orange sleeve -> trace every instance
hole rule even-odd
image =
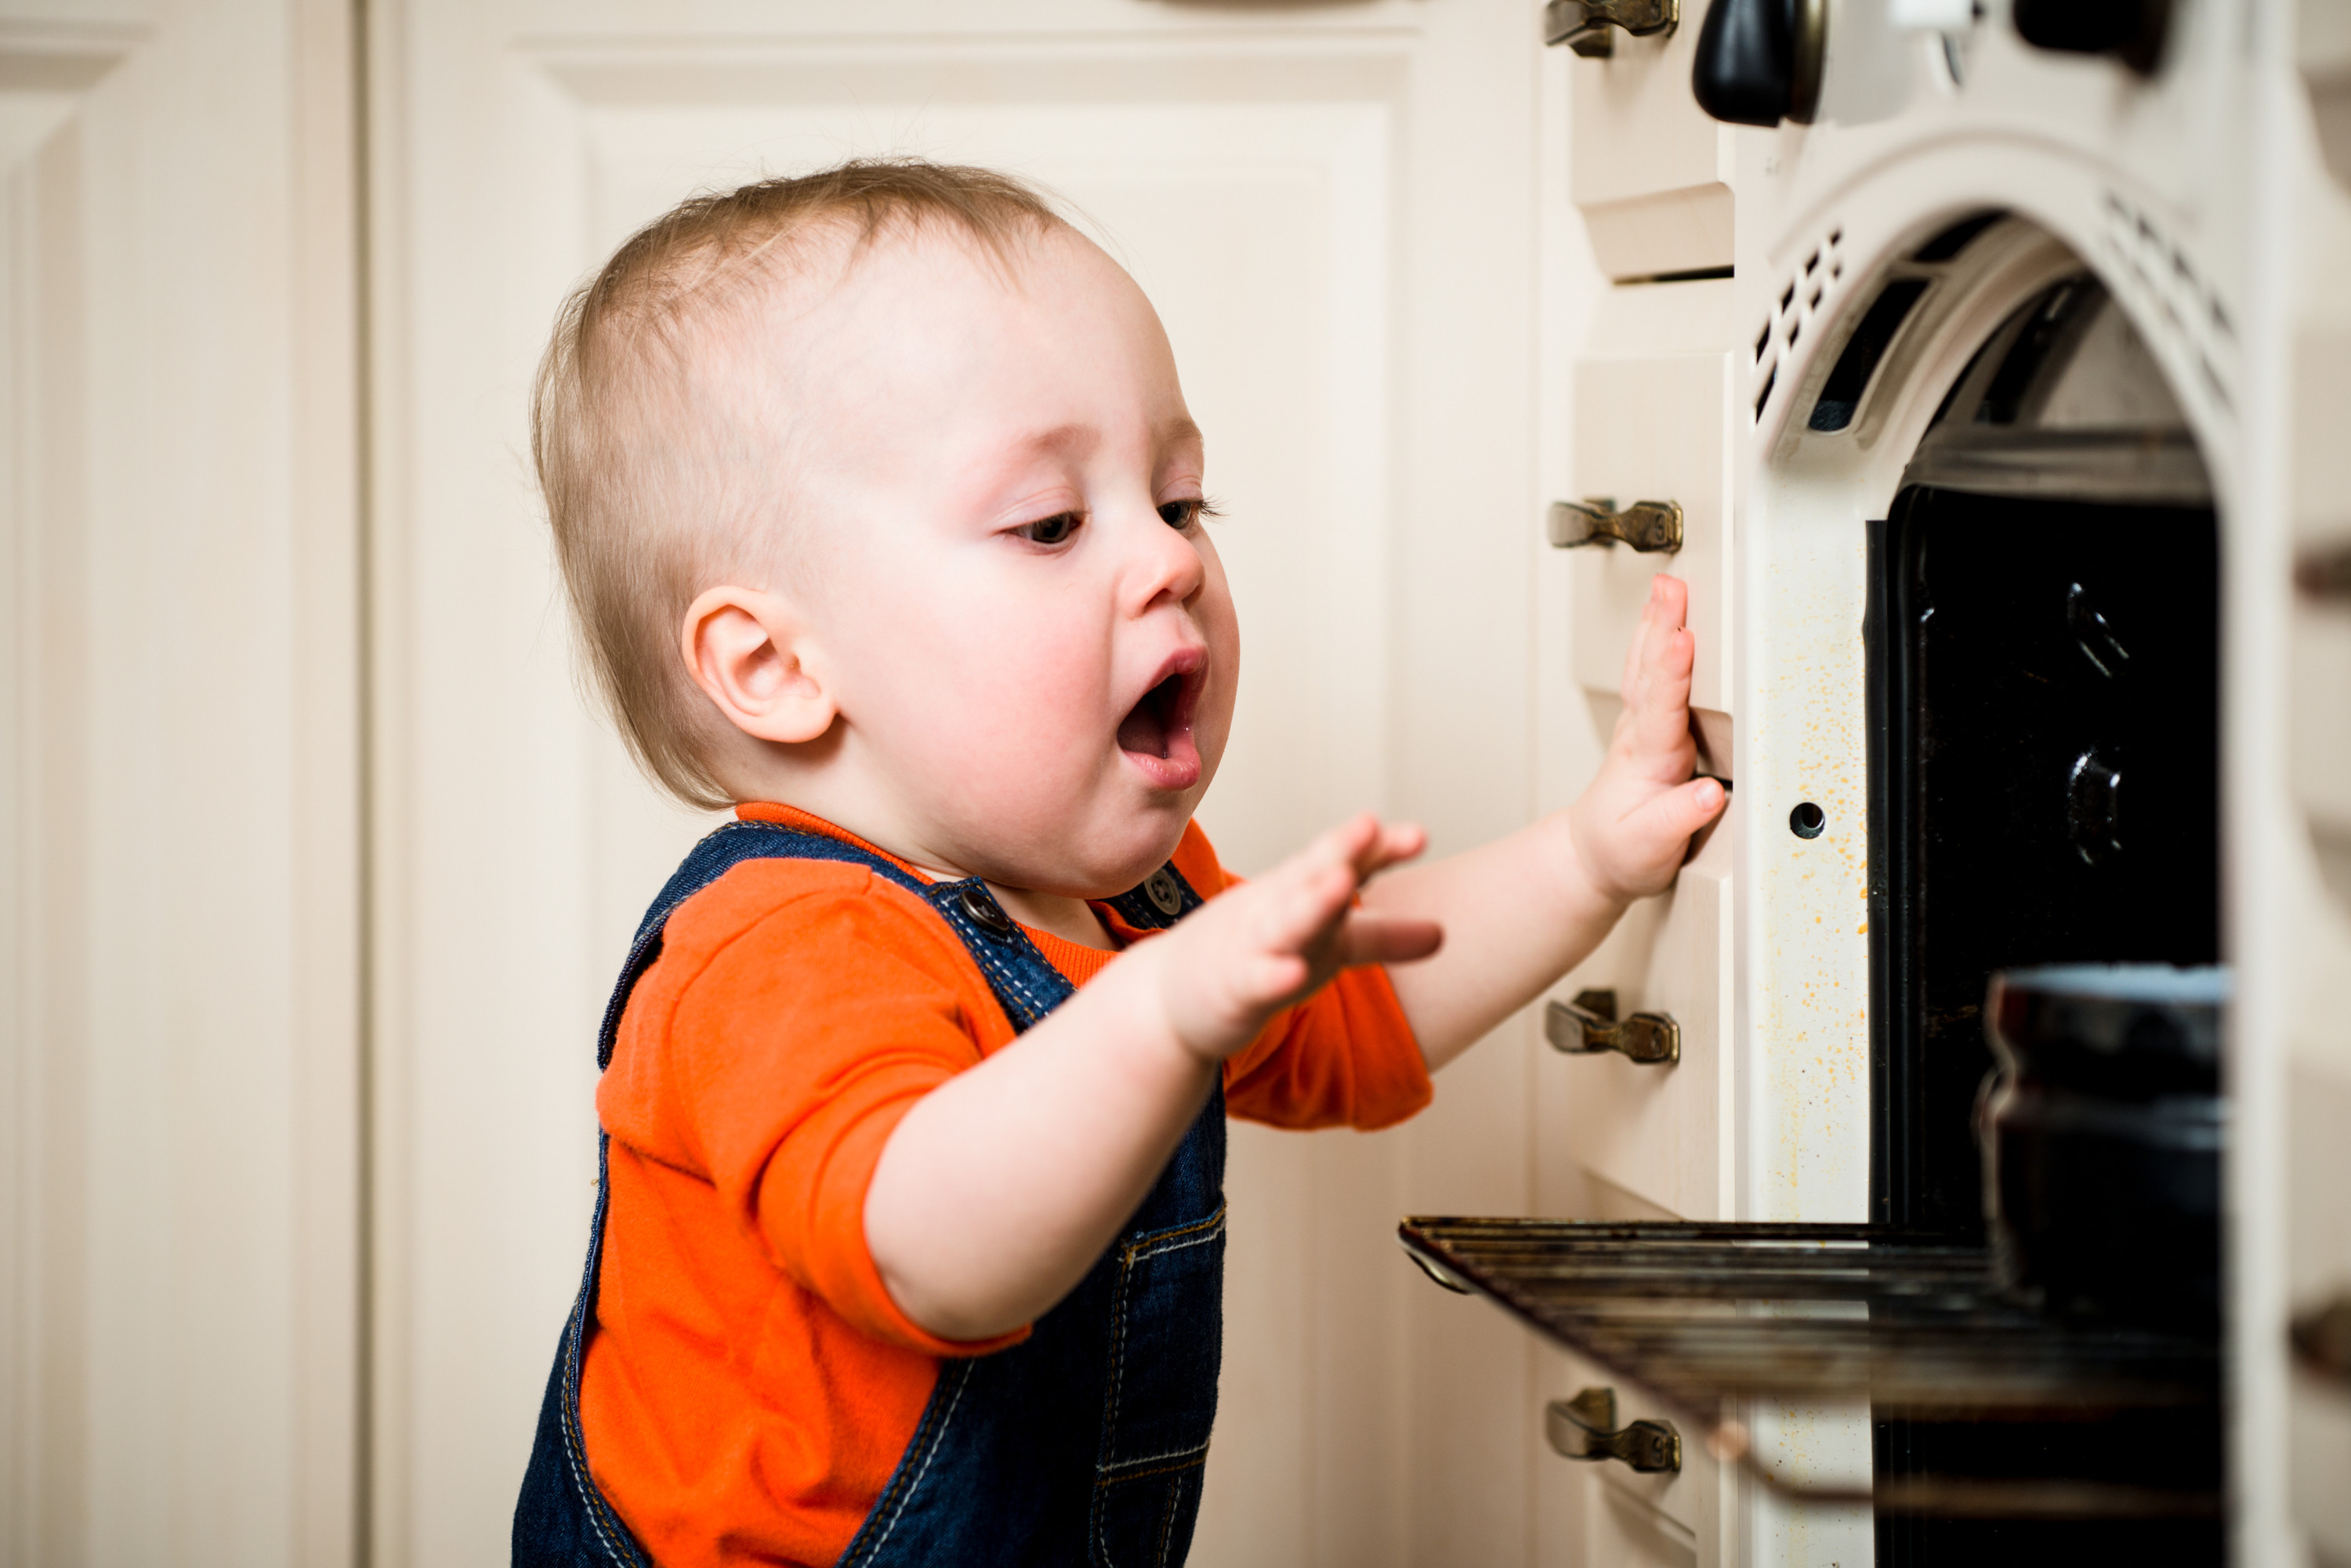
[[[1426,1063],[1383,966],[1347,970],[1305,1001],[1278,1014],[1252,1044],[1224,1064],[1228,1113],[1241,1118],[1297,1130],[1343,1124],[1371,1131],[1401,1123],[1425,1107],[1434,1096]],[[1240,881],[1224,869],[1196,822],[1189,824],[1173,859],[1177,869],[1204,898],[1212,898]]]
[[[1026,1329],[984,1342],[947,1342],[916,1325],[890,1297],[866,1245],[862,1212],[872,1176],[894,1125],[919,1098],[982,1058],[985,1035],[1006,1032],[993,1008],[977,1007],[959,946],[910,895],[862,874],[822,878],[827,886],[778,904],[711,953],[698,971],[677,988],[665,1063],[677,1134],[740,1227],[755,1235],[778,1269],[863,1334],[934,1355],[971,1355],[1019,1342]]]
[[[1434,1096],[1426,1064],[1383,966],[1347,970],[1311,998],[1276,1016],[1254,1043],[1225,1064],[1228,1112],[1235,1116],[1290,1129],[1345,1124],[1369,1131],[1401,1123],[1425,1107]]]

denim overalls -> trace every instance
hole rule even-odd
[[[935,1389],[885,1490],[840,1561],[845,1568],[1097,1564],[1106,1568],[1181,1563],[1190,1542],[1214,1411],[1220,1352],[1225,1125],[1220,1082],[1142,1206],[1084,1280],[1015,1346],[980,1357],[942,1360]],[[881,857],[838,840],[764,822],[737,821],[719,828],[694,848],[645,916],[601,1022],[598,1066],[607,1066],[632,987],[659,955],[665,921],[678,905],[742,861],[762,858],[830,860],[862,864],[921,897],[965,943],[1017,1031],[1031,1027],[1073,992],[976,879],[926,885]],[[594,1318],[608,1192],[606,1138],[600,1134],[600,1187],[582,1287],[560,1340],[514,1522],[513,1562],[521,1568],[640,1568],[650,1562],[590,1477],[580,1420],[580,1372]],[[1134,927],[1169,926],[1202,902],[1171,864],[1110,904]]]

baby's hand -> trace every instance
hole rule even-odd
[[[1353,906],[1358,890],[1378,871],[1420,853],[1426,837],[1417,826],[1384,824],[1367,811],[1322,836],[1260,879],[1229,889],[1148,947],[1157,950],[1161,1001],[1171,1027],[1185,1049],[1207,1061],[1220,1061],[1248,1046],[1275,1012],[1308,996],[1345,967],[1421,958],[1436,951],[1443,936],[1437,922],[1377,915]]]
[[[1722,785],[1709,779],[1691,779],[1697,751],[1690,733],[1688,704],[1696,642],[1683,625],[1687,601],[1687,586],[1677,578],[1656,576],[1627,661],[1621,688],[1625,704],[1602,768],[1569,812],[1575,850],[1596,891],[1621,903],[1661,893],[1671,884],[1695,832],[1719,815],[1727,800]]]

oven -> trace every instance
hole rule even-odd
[[[1732,812],[1663,900],[1568,979],[1544,1011],[1569,1218],[1414,1217],[1404,1247],[1437,1283],[1485,1295],[1557,1350],[1543,1440],[1654,1519],[1658,1561],[1918,1564],[2117,1557],[2146,1563],[2271,1562],[2299,1528],[2328,1540],[2323,1483],[2287,1496],[2289,1400],[2296,1433],[2351,1431],[2317,1373],[2287,1374],[2287,1311],[2351,1271],[2335,1203],[2286,1179],[2351,1139],[2340,1092],[2350,963],[2330,767],[2295,760],[2351,725],[2351,663],[2336,655],[2351,368],[2335,319],[2351,315],[2345,116],[2330,109],[2351,45],[2287,5],[1943,0],[1556,0],[1543,13],[1570,102],[1569,195],[1604,279],[1556,404],[1567,481],[1545,518],[1566,667],[1545,703],[1604,734],[1637,590],[1659,569],[1691,580],[1701,768],[1732,782]],[[2152,966],[2227,986],[2205,1080],[2131,1103],[2178,1106],[2162,1160],[2078,1159],[2064,1178],[2087,1196],[2029,1272],[2019,1263],[2024,1191],[1985,1015],[1992,980],[2049,966]],[[2314,1367],[2329,1333],[2323,1304],[2302,1319]]]

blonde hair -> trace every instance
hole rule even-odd
[[[1014,178],[988,170],[898,159],[853,161],[802,177],[772,179],[690,199],[631,235],[598,274],[566,298],[536,378],[531,412],[532,450],[567,591],[593,685],[634,759],[654,782],[692,807],[720,808],[732,802],[706,759],[719,721],[679,655],[683,617],[698,593],[740,571],[774,566],[774,530],[789,515],[774,482],[780,455],[745,402],[740,382],[711,373],[726,354],[727,334],[712,329],[756,310],[759,288],[781,276],[816,243],[849,236],[851,263],[887,230],[937,227],[977,241],[1007,266],[1012,242],[1063,225],[1043,196]]]

